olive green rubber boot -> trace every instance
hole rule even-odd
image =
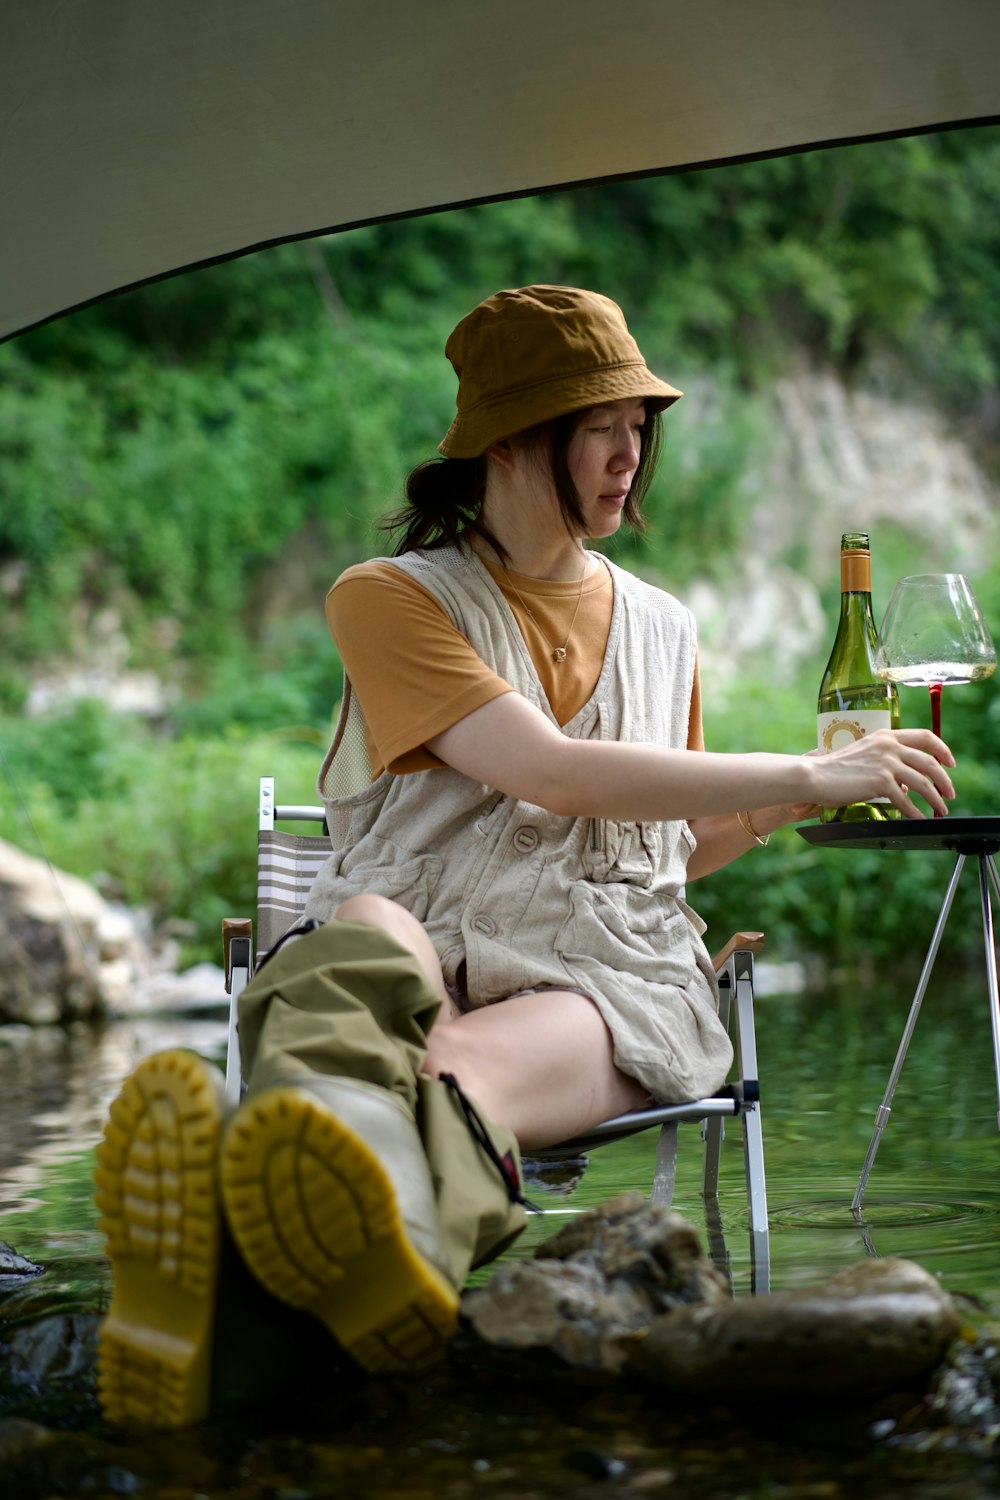
[[[222,1073],[194,1053],[174,1049],[145,1059],[125,1081],[110,1113],[97,1154],[95,1199],[113,1270],[113,1297],[99,1336],[97,1379],[101,1409],[109,1421],[132,1426],[172,1428],[199,1421],[208,1412],[211,1396],[212,1345],[221,1233],[218,1163],[222,1127],[227,1110]]]
[[[453,1284],[461,1289],[470,1271],[498,1257],[518,1238],[526,1223],[518,1144],[512,1131],[482,1116],[471,1099],[452,1084],[422,1074],[418,1081],[418,1121],[436,1197],[441,1241]]]

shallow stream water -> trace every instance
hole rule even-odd
[[[264,1496],[295,1500],[331,1495],[401,1496],[653,1494],[810,1497],[918,1495],[925,1500],[1000,1495],[1000,1464],[956,1445],[875,1441],[869,1412],[757,1411],[751,1421],[724,1390],[717,1408],[693,1408],[653,1392],[545,1372],[537,1384],[498,1370],[449,1370],[420,1383],[342,1379],[325,1392],[311,1385],[285,1403],[169,1438],[119,1439],[103,1430],[91,1392],[58,1409],[16,1408],[15,1414],[65,1429],[30,1469],[19,1469],[18,1495]],[[757,1007],[771,1236],[771,1289],[811,1285],[871,1254],[909,1257],[934,1273],[984,1321],[1000,1319],[1000,1141],[989,1017],[982,972],[942,965],[928,992],[859,1222],[849,1206],[911,997],[913,981],[827,985],[796,996],[765,996]],[[45,1276],[0,1299],[0,1329],[53,1312],[98,1311],[109,1294],[108,1273],[89,1192],[93,1152],[110,1100],[135,1062],[165,1045],[186,1045],[221,1059],[225,1024],[220,1016],[191,1014],[64,1030],[0,1030],[0,1238],[47,1268]],[[649,1189],[655,1134],[595,1151],[581,1177],[560,1183],[532,1182],[529,1195],[543,1207],[511,1254],[523,1256],[571,1215],[629,1187]],[[720,1198],[733,1293],[750,1295],[751,1273],[739,1130],[729,1127]],[[682,1127],[675,1207],[703,1231],[698,1131]]]

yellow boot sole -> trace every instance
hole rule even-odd
[[[221,1073],[195,1054],[177,1049],[145,1059],[127,1079],[113,1104],[97,1154],[95,1200],[113,1271],[113,1297],[99,1336],[97,1383],[102,1410],[109,1421],[130,1426],[177,1428],[199,1421],[207,1414],[210,1398],[211,1351],[221,1227],[218,1158],[226,1101]]]
[[[279,1088],[247,1100],[227,1129],[222,1156],[222,1190],[229,1227],[248,1267],[271,1294],[319,1319],[357,1363],[370,1372],[415,1371],[437,1360],[457,1321],[458,1296],[451,1284],[410,1243],[391,1183],[376,1155],[358,1134],[321,1103],[294,1089]]]

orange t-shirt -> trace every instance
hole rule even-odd
[[[363,711],[373,777],[384,767],[396,775],[441,766],[440,760],[424,748],[426,741],[512,688],[481,659],[435,597],[409,575],[388,562],[377,560],[350,567],[336,582],[326,598],[327,620],[347,675]],[[539,579],[513,573],[482,559],[514,614],[557,722],[565,725],[590,700],[600,676],[611,623],[613,591],[609,572],[602,562],[583,584]],[[688,748],[703,748],[699,683],[696,669],[689,724]],[[567,658],[557,665],[552,659],[553,647],[562,645],[569,635]]]

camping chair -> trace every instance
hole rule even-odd
[[[720,987],[720,1013],[724,1026],[734,1025],[738,1077],[715,1096],[677,1105],[657,1106],[613,1118],[570,1140],[530,1153],[534,1159],[565,1160],[659,1125],[651,1199],[668,1206],[672,1199],[675,1177],[678,1123],[701,1122],[705,1150],[702,1186],[712,1257],[725,1270],[729,1270],[718,1202],[721,1150],[726,1118],[738,1120],[742,1129],[750,1240],[752,1291],[767,1292],[769,1285],[769,1240],[753,1004],[753,959],[765,942],[761,933],[737,933],[713,960]],[[322,805],[276,805],[273,777],[261,777],[258,821],[257,948],[262,959],[301,914],[310,888],[331,847]],[[234,1101],[239,1099],[241,1084],[236,1022],[238,997],[254,972],[254,924],[248,919],[223,919],[223,940],[227,991],[231,995],[226,1077],[227,1089]],[[275,829],[275,822],[308,822],[320,830],[314,834],[294,834]]]

